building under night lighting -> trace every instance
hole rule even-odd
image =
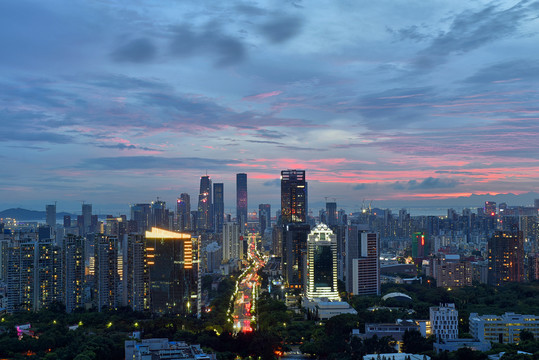
[[[212,183],[210,177],[206,175],[201,177],[200,184],[200,189],[198,206],[197,223],[197,230],[212,230],[212,196],[211,189]]]
[[[240,226],[240,230],[242,234],[245,229],[245,225],[248,220],[247,212],[248,213],[247,174],[243,173],[237,173],[236,176],[236,181],[237,189],[236,193],[237,197],[237,221]]]
[[[150,278],[151,310],[156,313],[183,314],[197,314],[198,302],[198,245],[195,240],[190,234],[167,231],[155,227],[145,233],[147,262]]]
[[[281,222],[285,225],[291,223],[302,223],[306,222],[307,216],[307,184],[305,178],[305,170],[289,170],[291,169],[281,171]]]
[[[326,298],[329,300],[340,301],[337,285],[338,276],[337,271],[337,241],[336,236],[328,226],[324,224],[320,224],[313,228],[308,236],[307,243],[307,256],[306,289],[306,294],[308,298]]]

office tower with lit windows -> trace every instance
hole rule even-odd
[[[64,242],[62,252],[62,277],[66,310],[69,313],[75,309],[83,306],[85,301],[84,297],[85,275],[85,241],[83,237],[69,234],[64,238]]]
[[[524,260],[523,237],[521,231],[515,231],[511,232],[505,231],[496,231],[488,241],[488,284],[498,286],[510,282],[520,282],[524,281]]]
[[[179,231],[185,231],[191,229],[191,214],[190,196],[186,193],[182,193],[177,200],[177,206],[176,210],[177,216],[177,227]]]
[[[222,230],[224,219],[224,183],[213,183],[213,211],[214,219],[213,221],[216,233],[220,233]]]
[[[223,226],[222,237],[223,235],[222,248],[222,261],[225,263],[232,259],[243,259],[243,240],[241,235],[240,228],[239,224],[231,222],[225,222]]]
[[[142,233],[148,229],[151,225],[151,204],[140,203],[138,204],[131,205],[131,218],[129,219],[136,221],[138,230],[136,230],[140,233]]]
[[[307,238],[310,231],[310,225],[303,223],[291,223],[285,226],[283,234],[283,248],[281,262],[283,272],[283,276],[287,285],[291,289],[301,289],[302,291],[305,281],[305,270],[304,266],[306,261],[307,245]]]
[[[306,281],[306,296],[311,299],[316,298],[326,298],[331,301],[340,301],[337,285],[338,278],[337,269],[337,240],[331,229],[325,224],[319,224],[309,233],[307,241],[307,258]]]
[[[247,181],[247,174],[243,173],[237,173],[236,176],[236,182],[237,216],[236,216],[238,224],[240,224],[240,231],[243,233],[246,224],[248,220],[247,214],[248,212],[248,204]]]
[[[95,254],[95,295],[97,310],[101,311],[104,309],[115,309],[121,304],[120,289],[120,283],[118,263],[119,247],[118,239],[116,236],[98,235],[94,238],[95,244],[94,248]]]
[[[307,219],[307,183],[305,177],[305,170],[289,170],[291,169],[281,171],[281,221],[283,225],[291,223],[304,223]]]
[[[130,259],[124,265],[125,273],[124,271],[125,287],[127,296],[127,305],[134,311],[145,311],[150,309],[150,276],[147,262],[145,237],[141,234],[129,234],[127,238],[127,259]]]
[[[197,230],[212,230],[212,195],[211,191],[212,183],[210,177],[206,175],[201,177],[200,182],[200,189],[198,205],[197,222]]]
[[[199,264],[197,239],[186,233],[173,232],[157,228],[153,228],[145,233],[147,263],[150,276],[150,295],[152,312],[162,314],[178,314],[187,315],[197,313],[199,304],[199,291],[198,287],[199,281],[198,268]]]
[[[259,221],[260,235],[263,236],[266,228],[271,228],[271,205],[269,204],[259,204]]]
[[[56,205],[54,204],[50,204],[52,205],[46,205],[46,225],[50,226],[53,229],[57,228],[56,227]]]

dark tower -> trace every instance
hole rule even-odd
[[[177,200],[177,218],[178,230],[180,231],[191,230],[191,223],[190,219],[191,215],[190,196],[186,193],[182,193]]]
[[[236,174],[236,178],[237,192],[236,191],[237,198],[237,221],[240,226],[240,230],[242,233],[248,220],[247,217],[248,202],[247,193],[247,174],[243,173],[238,173],[240,174]]]
[[[213,221],[215,230],[217,233],[221,233],[224,220],[224,183],[213,183],[213,201],[214,199],[213,210],[214,219]]]
[[[282,224],[295,223],[302,223],[306,222],[307,208],[307,184],[305,180],[305,170],[283,170],[281,173],[281,218]]]

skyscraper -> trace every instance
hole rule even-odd
[[[284,227],[283,241],[282,264],[283,276],[289,288],[298,289],[303,289],[304,283],[305,282],[304,265],[306,260],[307,244],[307,237],[310,232],[310,225],[303,223],[290,223]]]
[[[326,209],[327,225],[332,226],[338,225],[337,224],[337,203],[335,202],[326,202]]]
[[[120,282],[118,270],[118,249],[119,251],[118,237],[112,236],[100,235],[95,236],[95,288],[97,304],[97,310],[101,312],[103,308],[108,309],[113,309],[118,307],[121,303],[120,292]]]
[[[149,204],[139,203],[141,204],[137,204],[131,205],[131,220],[136,221],[138,230],[137,231],[141,233],[147,230],[151,225],[151,205]]]
[[[80,307],[84,304],[85,258],[84,237],[68,234],[64,239],[62,254],[62,262],[63,266],[62,277],[65,300],[66,312],[72,312],[75,308]]]
[[[347,271],[349,276],[351,275],[351,292],[355,295],[380,295],[380,263],[379,259],[380,253],[380,243],[379,234],[366,231],[359,231],[357,238],[358,242],[357,250],[352,251],[357,253],[357,257],[351,258],[351,272]],[[354,243],[349,245],[354,248]],[[349,256],[349,251],[346,255]]]
[[[169,220],[168,211],[166,207],[166,202],[162,201],[157,198],[157,200],[151,203],[151,222],[152,226],[153,226],[165,229],[169,229]]]
[[[281,171],[281,220],[282,224],[297,223],[301,223],[306,222],[307,217],[307,184],[305,180],[305,170],[289,170],[291,169]]]
[[[416,259],[417,258],[421,259],[425,257],[425,253],[426,237],[424,232],[414,232],[412,238],[412,258]]]
[[[190,200],[190,196],[186,193],[182,193],[177,200],[177,225],[179,231],[185,231],[191,229],[191,217],[190,213],[191,211]]]
[[[223,262],[227,262],[231,259],[238,259],[238,260],[243,258],[243,241],[241,241],[240,232],[240,228],[239,224],[231,222],[225,222],[223,226],[223,239],[222,258]]]
[[[504,231],[496,231],[488,241],[488,284],[497,286],[509,282],[520,282],[524,280],[524,258],[523,237],[521,231],[508,232]]]
[[[186,315],[198,312],[198,265],[199,267],[197,248],[194,244],[194,239],[190,234],[173,232],[152,227],[152,230],[145,233],[146,243],[146,248],[150,278],[151,307],[153,312],[160,313],[182,314]]]
[[[83,202],[82,207],[82,218],[83,222],[82,227],[82,231],[83,235],[85,235],[93,230],[91,230],[92,216],[92,204],[84,204]]]
[[[54,204],[50,205],[46,205],[46,225],[50,226],[53,230],[53,232],[56,227],[56,205]]]
[[[263,236],[266,228],[270,228],[271,226],[271,205],[269,204],[259,204],[259,221],[260,235]]]
[[[201,177],[200,182],[200,189],[198,205],[197,224],[197,230],[212,230],[212,202],[211,185],[212,183],[210,177],[206,175]]]
[[[236,175],[236,179],[237,211],[237,221],[240,226],[240,231],[243,232],[245,228],[245,224],[246,224],[248,220],[247,216],[248,208],[247,181],[247,174],[243,173],[238,173]]]
[[[214,183],[213,187],[214,205],[213,203],[214,225],[215,231],[219,233],[222,229],[224,220],[224,183]]]
[[[138,234],[129,234],[127,241],[127,262],[124,266],[126,269],[124,276],[126,283],[127,301],[127,305],[135,311],[142,311],[150,309],[150,291],[148,261],[146,254],[146,248],[144,235]]]
[[[306,278],[306,295],[310,298],[325,298],[332,300],[340,301],[337,285],[337,240],[335,234],[324,224],[320,224],[313,228],[308,236],[307,243],[307,257],[308,255]]]

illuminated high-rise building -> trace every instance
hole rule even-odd
[[[306,294],[308,298],[326,298],[330,300],[340,301],[337,285],[338,278],[337,267],[337,241],[336,236],[328,226],[324,224],[319,224],[309,233],[307,241],[307,260],[306,283]]]
[[[177,220],[177,230],[181,231],[191,230],[191,221],[190,216],[191,218],[190,212],[191,214],[190,196],[186,193],[182,193],[177,200],[177,206],[176,210]]]
[[[36,302],[35,296],[37,292],[36,285],[37,285],[36,276],[35,251],[36,241],[22,241],[14,243],[9,249],[8,254],[7,285],[7,309],[9,313],[21,311],[28,311],[35,310]]]
[[[488,284],[498,286],[508,282],[519,282],[524,281],[524,258],[523,237],[521,231],[508,232],[504,231],[496,231],[488,241]]]
[[[150,276],[148,266],[148,259],[146,255],[146,247],[144,235],[140,234],[129,234],[127,240],[127,259],[129,259],[124,266],[125,270],[124,277],[126,284],[125,288],[127,295],[127,306],[136,311],[145,311],[150,309]]]
[[[485,202],[484,210],[484,214],[487,216],[496,216],[496,202],[488,201]]]
[[[153,228],[145,233],[147,263],[150,276],[150,286],[151,310],[156,313],[181,314],[185,315],[197,313],[199,303],[198,299],[199,293],[198,268],[199,264],[197,239],[186,233],[178,233],[157,228]]]
[[[46,225],[50,226],[53,230],[53,232],[56,227],[56,205],[54,204],[50,205],[46,205]]]
[[[247,216],[248,208],[247,182],[247,174],[243,173],[237,173],[236,176],[236,186],[237,208],[237,216],[236,216],[238,224],[240,224],[240,231],[245,231],[245,226],[248,220]]]
[[[307,184],[305,180],[305,170],[289,170],[291,169],[281,171],[281,222],[285,225],[291,223],[302,223],[306,222],[307,216]]]
[[[412,258],[417,259],[415,258],[421,259],[425,257],[425,253],[426,237],[424,232],[414,232],[412,238]]]
[[[114,236],[98,235],[94,239],[95,243],[94,247],[95,253],[95,281],[96,303],[98,311],[105,309],[115,309],[121,304],[120,289],[120,282],[118,264],[119,247],[118,238]]]
[[[281,261],[282,265],[284,279],[289,288],[294,289],[303,289],[305,282],[305,270],[307,247],[307,238],[310,231],[310,225],[303,223],[291,223],[285,226],[283,236],[283,248]]]
[[[200,182],[200,189],[198,205],[197,224],[197,230],[212,230],[212,198],[211,185],[212,183],[210,177],[206,175],[201,177]]]
[[[65,298],[64,302],[66,306],[66,312],[71,312],[76,308],[84,306],[85,265],[85,241],[83,237],[69,234],[64,239],[62,254],[62,262],[63,266],[62,277],[64,293]]]
[[[221,232],[222,230],[224,219],[224,183],[213,183],[213,211],[214,219],[213,221],[216,232]]]

